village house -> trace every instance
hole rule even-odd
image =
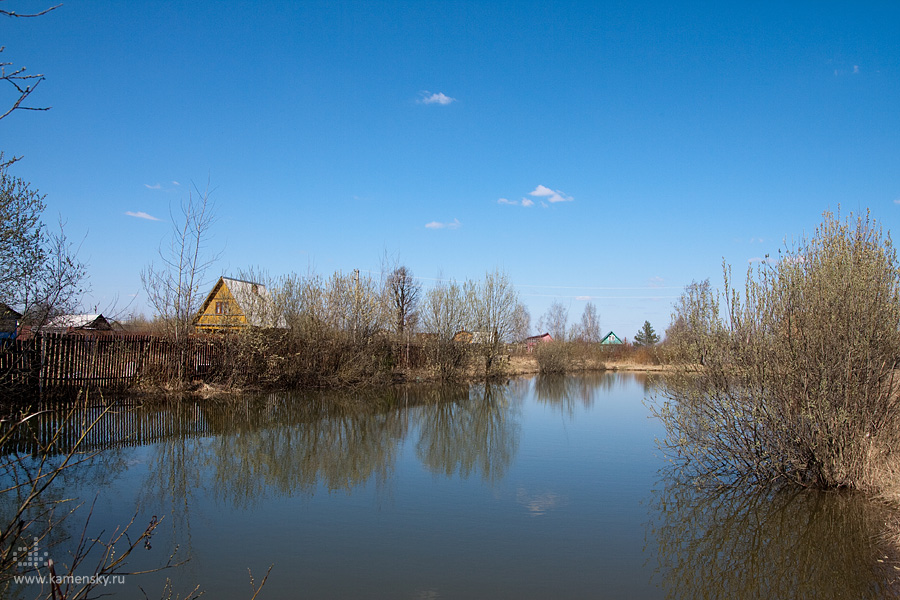
[[[20,322],[22,315],[5,304],[0,302],[0,340],[8,340],[15,339],[18,333]]]
[[[623,340],[618,337],[612,330],[600,341],[600,344],[605,346],[622,345],[624,344]]]
[[[552,342],[553,340],[552,336],[548,332],[543,334],[529,337],[524,340],[527,354],[533,353],[536,346],[542,343]]]
[[[195,328],[201,332],[219,332],[240,330],[245,327],[257,327],[264,328],[285,327],[284,317],[277,315],[274,302],[265,286],[261,284],[222,276],[215,284],[205,300],[194,322]]]
[[[113,325],[101,314],[74,314],[72,315],[62,315],[49,319],[45,325],[40,330],[45,333],[76,334],[91,334],[113,332]]]

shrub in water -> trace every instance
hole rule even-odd
[[[818,487],[876,488],[896,472],[900,445],[900,414],[895,377],[900,355],[900,272],[890,237],[869,217],[843,220],[827,212],[815,235],[749,271],[743,295],[732,287],[727,269],[722,316],[719,303],[690,285],[676,309],[673,322],[679,324],[677,340],[692,364],[681,368],[655,409],[667,427],[666,447],[695,475],[711,477],[719,481],[742,477],[759,480],[787,480]]]

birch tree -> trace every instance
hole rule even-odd
[[[209,186],[202,194],[196,187],[180,205],[180,214],[171,213],[172,228],[167,245],[160,247],[158,252],[160,263],[148,265],[141,273],[141,279],[149,301],[159,319],[163,322],[166,333],[179,347],[183,347],[191,333],[194,319],[198,312],[210,283],[207,276],[208,271],[219,257],[219,253],[211,253],[208,246],[212,228],[215,221],[213,204],[210,200]],[[183,354],[177,368],[177,377],[182,380],[185,375]]]

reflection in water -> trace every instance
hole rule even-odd
[[[479,471],[484,481],[499,481],[506,473],[518,446],[519,425],[515,418],[515,408],[510,402],[506,387],[486,385],[472,387],[470,392],[463,388],[462,392],[452,393],[439,400],[423,407],[420,419],[420,436],[416,447],[417,455],[426,467],[434,473],[442,473],[448,476],[458,475],[464,479]]]
[[[890,598],[883,569],[893,572],[872,541],[885,519],[879,507],[841,494],[735,490],[707,493],[666,478],[653,495],[653,518],[648,530],[644,505],[661,462],[653,453],[653,438],[659,431],[639,400],[657,379],[641,375],[597,374],[580,377],[517,379],[504,386],[407,387],[369,392],[283,393],[234,399],[141,406],[107,416],[87,440],[90,447],[104,450],[90,465],[66,474],[65,489],[130,493],[142,488],[142,506],[165,517],[166,541],[182,545],[179,557],[192,556],[190,579],[219,582],[228,576],[227,567],[245,569],[249,556],[277,564],[273,597],[292,597],[301,586],[308,597],[557,597],[782,598]],[[402,500],[372,508],[367,488],[373,482],[377,493],[389,486],[404,490]],[[52,432],[60,427],[48,413],[34,432]],[[646,583],[644,559],[654,567],[659,586]],[[423,467],[447,493],[436,499]],[[227,597],[231,584],[225,582],[213,597]],[[261,527],[234,543],[248,524]],[[27,453],[29,441],[23,438],[16,447]],[[641,533],[650,533],[642,555]],[[301,496],[305,502],[278,501]],[[546,418],[555,411],[568,418]]]
[[[525,489],[520,487],[517,491],[516,498],[517,502],[525,507],[531,517],[543,516],[553,509],[564,506],[568,501],[568,497],[552,492],[546,492],[539,494],[529,494]]]
[[[797,489],[782,490],[737,488],[717,490],[699,490],[693,485],[669,480],[654,500],[655,520],[651,526],[658,543],[659,569],[668,598],[734,598],[857,599],[898,597],[896,588],[891,589],[892,577],[886,555],[876,541],[885,522],[886,509],[853,495]]]
[[[188,506],[193,487],[204,481],[217,498],[239,508],[248,508],[267,496],[313,495],[320,485],[329,491],[349,491],[373,479],[379,484],[390,478],[403,440],[415,425],[420,436],[416,448],[423,462],[434,472],[466,476],[479,471],[485,479],[502,478],[517,448],[518,425],[512,419],[508,397],[502,388],[492,387],[441,386],[346,395],[284,393],[202,408],[203,420],[217,435],[195,440],[176,435],[154,444],[147,487],[149,497],[158,501],[174,497]]]
[[[621,373],[604,372],[602,373],[587,373],[577,377],[564,375],[540,375],[535,379],[534,392],[535,399],[542,403],[552,406],[564,414],[571,417],[575,415],[578,404],[589,409],[599,398],[606,397],[614,392],[626,389],[638,383],[643,387],[645,394],[649,394],[660,382],[660,377],[643,373]]]
[[[486,480],[503,477],[517,448],[518,425],[513,422],[507,395],[499,388],[457,386],[423,387],[354,393],[276,393],[263,398],[251,398],[201,408],[202,420],[215,435],[198,439],[176,434],[153,444],[142,504],[170,507],[170,526],[188,553],[192,553],[191,510],[197,493],[207,493],[227,505],[247,511],[272,497],[312,496],[321,488],[349,493],[373,479],[380,488],[391,476],[404,440],[413,429],[419,432],[417,451],[428,468],[437,473],[468,475],[479,471]]]

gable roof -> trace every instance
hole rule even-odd
[[[525,338],[525,342],[549,341],[553,340],[552,336],[548,333],[543,333],[543,334],[532,336]]]
[[[14,310],[4,303],[0,303],[0,339],[14,339],[18,332],[19,322],[22,317],[21,313]]]
[[[76,329],[106,331],[111,330],[112,326],[102,314],[75,314],[71,315],[63,315],[51,318],[44,327],[43,329],[49,331],[66,331]]]
[[[620,345],[624,342],[611,330],[600,342],[600,344],[607,345]]]
[[[239,309],[246,319],[248,325],[263,328],[286,327],[285,319],[281,316],[276,314],[274,301],[266,287],[260,283],[221,276],[214,286],[201,306],[197,318],[203,315],[221,288],[225,287],[237,304]]]
[[[21,319],[23,315],[4,303],[0,302],[0,318],[5,319]]]

